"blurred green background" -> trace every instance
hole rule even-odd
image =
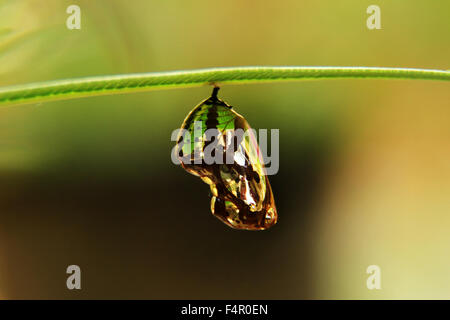
[[[208,87],[98,97],[0,108],[0,299],[58,298],[221,299],[337,299],[450,298],[450,92],[448,83],[433,81],[390,80],[326,80],[283,83],[224,86],[220,96],[248,119],[253,128],[280,128],[280,172],[270,178],[279,214],[279,224],[263,233],[231,230],[210,214],[207,185],[170,162],[171,132],[180,126],[186,114],[211,92]],[[448,69],[450,1],[347,1],[235,1],[112,1],[0,0],[0,86],[83,76],[243,65],[320,65],[408,67]],[[82,290],[69,291],[66,287],[66,267],[72,263],[82,267]],[[380,266],[382,290],[366,289],[366,268],[373,264]],[[81,30],[66,29],[67,7],[73,3],[81,6]],[[372,4],[380,5],[382,30],[368,30],[366,8]]]

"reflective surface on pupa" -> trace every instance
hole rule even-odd
[[[213,215],[232,228],[248,230],[262,230],[272,227],[277,221],[277,212],[272,191],[255,136],[249,124],[241,115],[237,113],[225,102],[217,98],[218,88],[214,88],[212,96],[204,100],[191,111],[184,121],[181,128],[189,131],[188,136],[182,132],[179,134],[175,151],[184,169],[190,173],[199,177],[210,186],[212,196],[211,201],[211,210]],[[209,164],[202,157],[208,142],[203,134],[208,129],[217,129],[220,134],[218,141],[224,147],[223,154],[218,156],[223,159],[222,163],[215,163]],[[226,135],[236,130],[241,129],[247,133],[240,141],[235,138],[233,148],[226,149],[230,142]],[[201,140],[194,138],[194,125],[201,124]],[[191,163],[183,163],[183,159],[189,158]],[[196,147],[200,151],[197,155],[193,154]],[[226,156],[230,157],[231,161],[226,161]],[[202,159],[195,163],[195,159]]]

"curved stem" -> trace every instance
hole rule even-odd
[[[270,67],[240,67],[218,68],[166,72],[100,76],[35,83],[0,88],[0,105],[8,105],[24,103],[35,103],[117,93],[123,93],[167,88],[201,86],[213,84],[265,82],[270,81],[274,82],[290,80],[335,78],[377,78],[439,80],[450,81],[450,71],[440,70],[402,68],[358,67],[303,67],[299,66],[285,67],[276,66]]]

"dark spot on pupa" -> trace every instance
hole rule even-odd
[[[260,178],[258,173],[254,171],[253,170],[254,176],[253,177],[256,182],[259,183],[260,182]]]

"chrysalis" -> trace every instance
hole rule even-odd
[[[217,97],[219,88],[215,87],[211,96],[203,101],[192,110],[185,119],[177,139],[177,144],[174,150],[184,169],[190,173],[199,177],[210,186],[212,196],[211,201],[211,210],[213,215],[232,228],[250,230],[264,230],[274,225],[277,221],[277,212],[272,191],[255,135],[245,118],[234,111],[232,107]]]

